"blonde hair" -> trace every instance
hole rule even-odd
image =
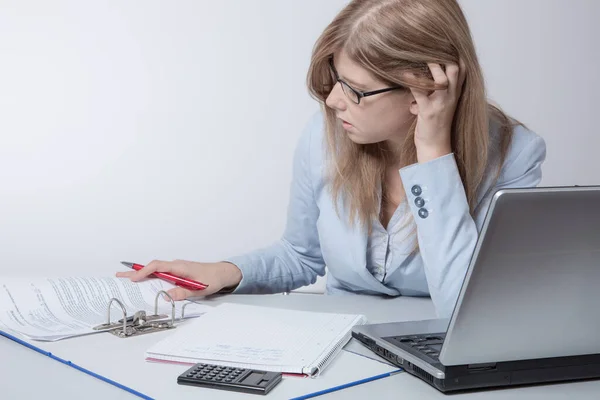
[[[500,168],[504,160],[515,123],[498,108],[487,102],[483,77],[466,18],[456,0],[353,0],[341,11],[324,31],[314,47],[307,79],[310,94],[322,104],[325,114],[332,196],[336,205],[340,195],[352,225],[357,220],[370,230],[382,200],[387,200],[383,185],[386,168],[399,160],[403,167],[417,162],[414,138],[415,118],[401,150],[391,149],[385,142],[363,145],[352,142],[344,132],[336,118],[335,112],[324,104],[334,84],[329,68],[329,60],[335,52],[344,49],[350,58],[382,82],[431,90],[436,88],[426,63],[446,64],[464,62],[466,77],[461,97],[458,102],[451,131],[451,144],[471,211],[475,208],[478,189],[484,177],[488,159],[490,121],[497,122],[501,134],[500,151]],[[406,81],[404,72],[411,72],[418,77],[418,81]]]

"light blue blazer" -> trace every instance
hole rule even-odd
[[[490,201],[494,191],[501,188],[538,186],[542,176],[541,166],[547,154],[544,140],[524,127],[517,127],[498,180],[494,181],[499,152],[497,132],[492,128],[488,171],[480,190],[476,208],[471,216],[453,153],[425,163],[408,166],[399,170],[416,227],[419,250],[394,260],[395,270],[381,282],[367,269],[367,233],[358,225],[351,227],[342,207],[340,217],[336,212],[327,184],[323,116],[319,112],[311,119],[300,138],[294,155],[293,174],[285,233],[280,240],[268,247],[226,260],[238,266],[244,277],[233,293],[272,293],[288,291],[316,282],[317,275],[324,276],[326,265],[328,272],[326,294],[355,293],[394,296],[406,295],[419,296],[431,296],[439,317],[449,317],[456,301]],[[418,207],[413,200],[418,196],[425,200],[425,205]]]

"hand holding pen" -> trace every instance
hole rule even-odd
[[[241,271],[233,264],[224,262],[220,263],[203,263],[180,260],[170,261],[172,262],[155,260],[144,266],[138,264],[123,262],[123,264],[137,271],[120,272],[115,275],[118,277],[125,277],[130,279],[135,282],[150,277],[157,277],[174,283],[179,286],[171,289],[167,292],[172,296],[174,300],[182,300],[192,297],[206,296],[227,288],[232,288],[238,285],[242,277]]]

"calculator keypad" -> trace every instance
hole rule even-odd
[[[179,376],[177,380],[179,384],[234,391],[256,394],[266,394],[276,386],[281,381],[282,377],[281,373],[263,371],[199,363],[190,368]]]
[[[235,382],[247,369],[234,368],[205,364],[198,364],[185,375],[186,377],[191,378],[214,382]]]

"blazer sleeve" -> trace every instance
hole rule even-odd
[[[314,194],[311,165],[312,147],[321,145],[312,141],[321,136],[320,132],[323,128],[323,120],[320,114],[316,114],[306,126],[298,142],[294,153],[292,178],[285,230],[280,240],[265,248],[224,260],[236,265],[241,271],[243,278],[233,293],[275,293],[289,291],[315,282],[318,276],[325,275],[325,264],[322,257],[317,229],[317,220],[319,213]]]
[[[484,187],[477,206],[471,216],[465,192],[453,153],[422,164],[414,164],[399,170],[406,193],[408,202],[416,224],[420,255],[422,258],[429,290],[438,315],[445,318],[451,316],[456,302],[491,199],[496,190],[503,188],[534,187],[540,183],[542,176],[541,166],[546,157],[546,147],[543,139],[522,127],[517,127],[514,131],[512,141],[498,179]]]

